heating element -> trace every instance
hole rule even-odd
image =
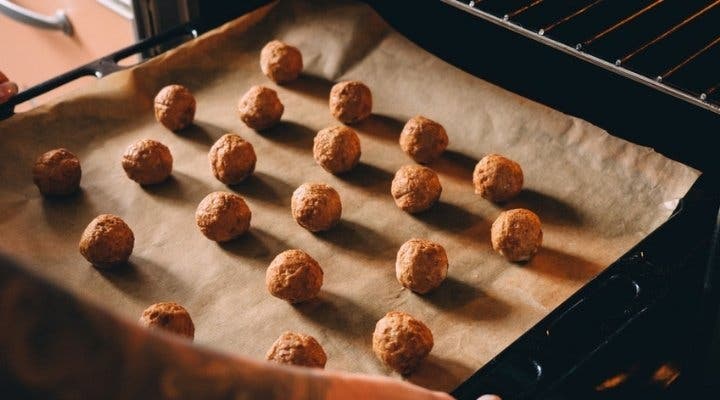
[[[720,113],[720,30],[720,0],[576,0],[572,1],[552,0],[442,0],[446,3],[545,44],[714,112]]]

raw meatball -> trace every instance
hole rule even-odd
[[[396,261],[396,276],[399,282],[405,287],[417,293],[424,294],[438,287],[447,276],[448,268],[448,258],[445,250],[441,245],[425,239],[410,239],[401,246],[397,254]]]
[[[509,200],[518,194],[522,189],[524,177],[522,169],[518,163],[498,154],[489,154],[481,159],[475,167],[473,175],[473,183],[475,187],[475,193],[479,194],[486,199],[495,202],[503,202]]]
[[[171,131],[177,131],[183,129],[188,126],[193,122],[196,109],[196,100],[190,91],[186,87],[175,84],[166,86],[159,91],[154,100],[155,119]]]
[[[159,183],[167,179],[172,172],[173,158],[168,147],[161,143],[150,139],[144,139],[128,147],[122,157],[122,166],[129,178],[142,185],[150,185]]]
[[[402,150],[417,162],[425,164],[434,160],[440,156],[448,146],[449,140],[446,131],[442,125],[436,122],[422,116],[417,116],[410,119],[405,125],[400,135],[399,142]]]
[[[361,153],[360,141],[355,131],[348,127],[340,125],[327,128],[320,130],[314,138],[313,155],[317,163],[330,173],[335,174],[339,174],[348,171],[356,166],[360,159]]]
[[[403,210],[410,213],[417,213],[428,209],[439,199],[442,189],[438,176],[432,169],[426,167],[415,165],[405,165],[398,170],[395,175],[391,185],[391,193],[397,206]]]
[[[79,188],[81,177],[81,168],[79,159],[72,153],[66,149],[62,148],[48,151],[37,158],[33,167],[33,181],[43,195],[52,196],[65,196],[76,192]]]
[[[211,148],[208,155],[212,171],[215,177],[220,181],[228,185],[232,185],[240,183],[253,173],[255,168],[257,158],[252,144],[242,139],[239,135],[233,134],[224,134]]]
[[[370,90],[366,85],[359,81],[346,81],[335,84],[332,88],[330,94],[329,103],[330,111],[335,118],[344,123],[349,124],[358,122],[366,118],[371,114],[372,106],[372,95]]]
[[[266,285],[270,293],[274,296],[292,303],[298,303],[317,297],[323,282],[323,271],[318,262],[302,250],[293,249],[285,251],[277,255],[270,264],[266,272]]]
[[[82,234],[79,245],[80,252],[84,258],[95,266],[101,268],[110,268],[127,262],[133,250],[134,244],[134,234],[130,228],[120,217],[109,214],[102,214],[91,221]]]
[[[432,332],[424,323],[403,312],[391,311],[377,322],[373,335],[373,349],[377,357],[394,370],[406,376],[414,371],[430,352],[434,344]]]
[[[233,239],[243,234],[249,229],[251,218],[251,211],[242,197],[232,193],[219,191],[208,194],[199,204],[196,210],[195,217],[197,225],[203,234],[208,238],[217,242],[225,242]]]
[[[492,225],[491,230],[491,238],[493,249],[507,258],[508,260],[516,262],[529,260],[539,249],[542,243],[543,235],[541,226],[541,222],[538,216],[530,210],[520,208],[502,212]]]
[[[238,105],[238,112],[241,120],[249,127],[256,130],[262,130],[267,129],[279,122],[284,111],[284,106],[280,101],[276,92],[269,88],[261,86],[252,86],[240,99]]]
[[[283,364],[319,368],[324,368],[327,358],[325,351],[315,338],[311,336],[288,331],[282,334],[273,344],[266,354],[267,360]]]
[[[275,82],[280,84],[295,80],[299,75],[303,68],[303,62],[302,55],[298,49],[283,42],[278,40],[273,40],[265,45],[261,51],[260,58],[260,64],[262,72],[269,78]]]
[[[292,195],[291,204],[291,209],[293,217],[298,224],[312,232],[317,232],[327,230],[333,227],[340,220],[342,212],[342,206],[340,197],[337,191],[329,185],[317,183],[305,183],[296,189]]]
[[[158,328],[184,336],[193,339],[195,330],[193,322],[189,314],[185,308],[178,304],[173,302],[160,302],[152,305],[145,309],[140,317],[139,322],[142,326],[149,328]]]

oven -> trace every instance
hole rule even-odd
[[[639,1],[591,0],[426,0],[408,3],[368,1],[390,24],[420,46],[461,69],[518,94],[589,121],[625,139],[646,146],[704,172],[678,207],[670,220],[551,313],[451,393],[458,399],[474,399],[484,393],[499,393],[506,399],[555,399],[706,398],[703,394],[717,392],[720,355],[720,336],[718,254],[720,187],[720,165],[714,139],[720,132],[720,0],[653,0]],[[117,61],[137,52],[148,58],[259,6],[263,1],[234,2],[133,0],[132,4],[138,43],[24,91],[0,109],[0,114],[10,115],[15,105],[84,75],[103,76],[121,68]]]

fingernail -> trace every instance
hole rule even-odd
[[[6,102],[8,100],[13,96],[17,94],[18,90],[17,85],[13,82],[5,82],[0,84],[0,103]]]

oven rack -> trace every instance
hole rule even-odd
[[[634,1],[592,0],[574,1],[540,0],[442,0],[441,1],[485,20],[548,46],[712,112],[720,114],[720,75],[716,72],[720,63],[720,32],[715,29],[720,23],[720,0],[654,0]],[[543,68],[536,65],[528,68]]]

